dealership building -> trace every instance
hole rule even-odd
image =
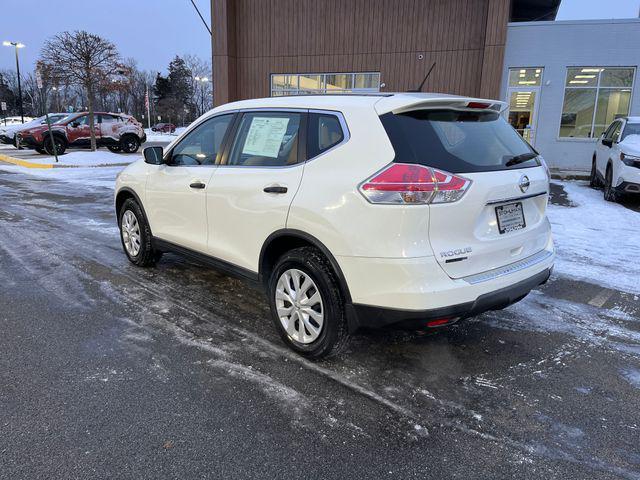
[[[212,0],[214,101],[216,105],[241,99],[281,95],[405,91],[417,88],[434,62],[435,66],[422,90],[500,99],[509,105],[504,117],[541,153],[552,167],[574,170],[589,170],[595,140],[613,119],[628,114],[640,114],[640,97],[635,95],[637,68],[640,57],[640,20],[574,21],[554,22],[560,0]]]

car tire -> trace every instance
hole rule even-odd
[[[139,139],[134,135],[129,134],[123,137],[120,142],[120,148],[123,153],[133,153],[137,152],[139,148],[141,143]]]
[[[47,154],[47,152],[42,148],[38,148],[40,147],[36,148],[35,147],[35,151],[40,154]]]
[[[618,193],[613,186],[613,182],[612,178],[613,174],[611,165],[608,165],[606,171],[604,189],[604,200],[611,202],[617,202],[619,197]]]
[[[347,345],[349,336],[343,296],[334,271],[329,262],[320,251],[312,247],[303,247],[289,251],[279,258],[270,276],[267,288],[272,318],[276,328],[284,342],[294,351],[310,359],[319,359],[337,354]]]
[[[153,249],[151,231],[140,206],[134,199],[130,198],[123,203],[118,215],[118,223],[122,245],[124,251],[130,261],[134,264],[141,267],[149,267],[155,265],[163,254]]]
[[[121,152],[121,149],[120,145],[108,145],[107,147],[111,152],[116,153],[117,153]]]
[[[55,135],[53,137],[57,155],[63,155],[66,150],[67,146],[66,141],[62,137]],[[54,155],[54,153],[51,142],[50,137],[45,137],[43,140],[43,148],[46,154],[50,155]]]
[[[589,184],[591,188],[597,189],[601,186],[599,180],[597,176],[597,170],[595,157],[592,161],[592,164],[590,176],[590,182]]]

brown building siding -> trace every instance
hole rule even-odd
[[[270,96],[270,74],[277,73],[380,71],[384,91],[403,91],[416,88],[434,61],[438,64],[422,90],[469,95],[495,97],[499,94],[499,86],[510,5],[510,0],[212,0],[214,91],[216,105],[238,99]]]

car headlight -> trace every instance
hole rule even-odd
[[[620,154],[620,159],[625,165],[630,166],[640,167],[640,157],[638,156],[630,155],[623,153]]]

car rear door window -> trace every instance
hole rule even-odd
[[[299,135],[303,114],[295,112],[250,112],[243,114],[226,164],[236,166],[285,166],[297,164],[299,160]]]
[[[221,149],[224,138],[233,118],[234,114],[227,114],[214,117],[205,121],[196,127],[183,138],[173,150],[169,161],[169,165],[176,166],[187,166],[210,165],[214,164]]]
[[[444,170],[453,173],[467,173],[531,167],[540,165],[535,152],[529,145],[504,119],[498,112],[455,110],[419,110],[398,114],[388,113],[380,117],[395,152],[395,162],[420,164]]]
[[[307,141],[307,150],[308,158],[312,158],[328,150],[342,142],[345,136],[340,120],[337,115],[325,113],[309,113]]]

